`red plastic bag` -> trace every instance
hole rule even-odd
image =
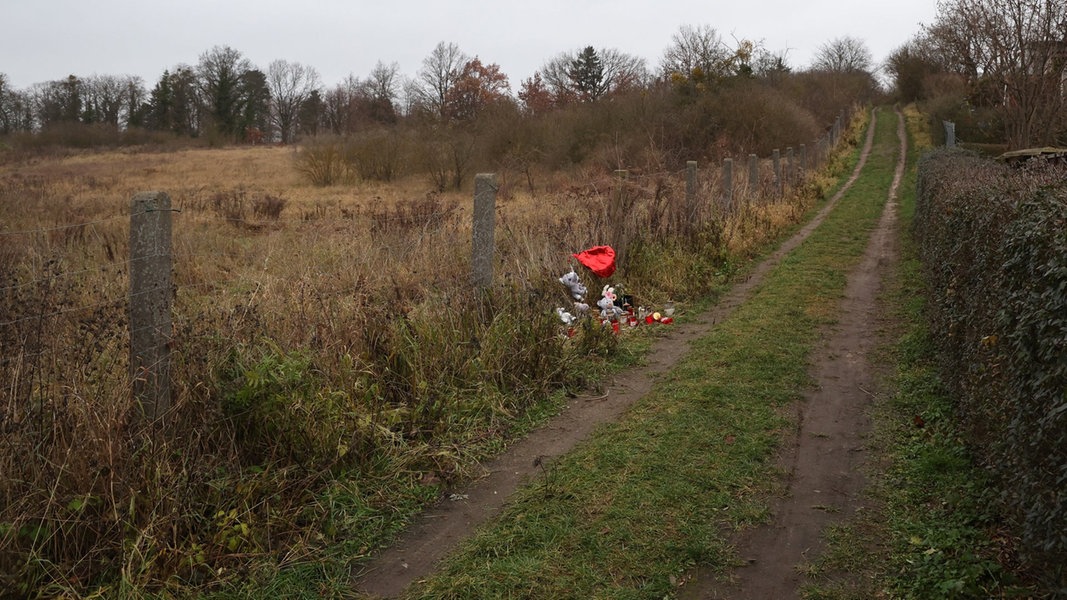
[[[616,271],[615,258],[615,251],[609,246],[597,246],[573,255],[579,262],[588,268],[598,277],[603,278],[609,277]]]

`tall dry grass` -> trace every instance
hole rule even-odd
[[[544,186],[511,186],[499,195],[496,284],[484,292],[469,287],[470,201],[463,192],[444,192],[418,178],[317,187],[304,182],[292,149],[246,148],[158,153],[92,152],[6,165],[0,175],[0,428],[0,587],[25,598],[91,592],[132,597],[144,591],[216,586],[257,556],[281,565],[304,559],[326,540],[343,534],[373,547],[393,531],[379,503],[426,502],[471,474],[477,457],[506,438],[525,412],[556,390],[591,384],[619,339],[590,321],[572,338],[564,337],[553,310],[570,302],[556,278],[571,266],[570,252],[606,242],[620,250],[620,271],[611,279],[641,303],[695,300],[725,278],[736,265],[798,219],[825,190],[829,178],[809,172],[781,197],[750,188],[739,165],[731,202],[725,202],[718,168],[701,168],[695,204],[686,202],[684,172],[656,168],[670,162],[647,159],[623,181],[602,169],[539,175]],[[141,421],[127,382],[128,198],[145,189],[166,190],[173,198],[175,295],[173,350],[174,406],[164,426]],[[377,515],[335,523],[336,509],[323,500],[341,486]],[[592,302],[601,284],[586,272]]]

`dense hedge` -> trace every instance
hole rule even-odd
[[[945,379],[958,398],[958,414],[970,432],[975,449],[996,475],[1007,512],[1018,527],[1021,556],[1054,589],[1067,590],[1067,275],[1067,168],[1033,164],[1017,170],[958,150],[942,150],[924,157],[919,172],[915,228],[931,299],[930,318],[943,353]]]

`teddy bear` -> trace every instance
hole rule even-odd
[[[588,291],[585,285],[582,284],[576,271],[572,267],[571,271],[558,278],[560,282],[567,286],[573,298],[577,302],[583,302],[584,297]]]
[[[602,291],[602,298],[597,302],[597,306],[601,309],[601,318],[605,320],[613,320],[617,319],[623,315],[624,311],[615,304],[617,297],[613,286],[605,285]]]
[[[565,311],[565,309],[561,307],[556,309],[557,313],[564,325],[570,326],[576,321],[576,317],[569,312]]]

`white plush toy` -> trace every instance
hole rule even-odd
[[[582,302],[588,290],[580,281],[579,277],[575,270],[572,267],[571,271],[559,278],[559,281],[568,287],[574,300],[578,302]]]
[[[557,308],[557,313],[564,325],[570,326],[574,323],[576,319],[574,315],[560,307],[561,308]]]
[[[602,298],[597,302],[597,306],[601,309],[601,318],[607,320],[620,318],[624,311],[619,307],[615,305],[616,295],[613,286],[605,285],[602,291]]]

